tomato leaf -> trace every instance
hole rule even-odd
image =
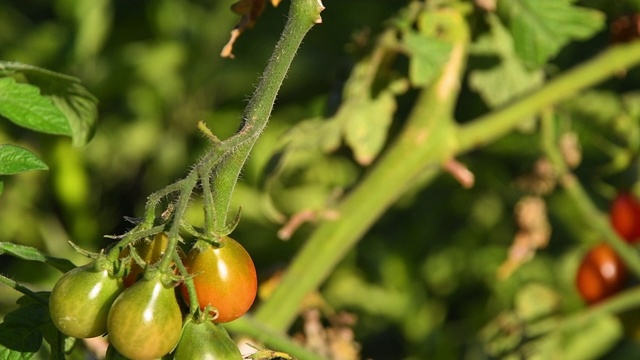
[[[604,26],[605,15],[598,11],[572,5],[573,0],[499,0],[498,5],[498,11],[501,16],[507,19],[514,39],[515,51],[525,62],[529,68],[538,68],[545,64],[548,59],[554,56],[568,43],[574,40],[583,40],[592,36]]]
[[[28,246],[16,244],[9,242],[0,242],[0,255],[5,254],[5,253],[21,259],[46,263],[62,272],[66,272],[76,267],[73,263],[66,259],[52,257],[45,254],[35,248]]]
[[[43,339],[42,330],[48,322],[51,326],[48,310],[43,304],[31,303],[15,310],[7,314],[4,318],[4,322],[0,324],[0,359],[29,359],[39,350]]]
[[[8,77],[0,78],[0,114],[16,124],[23,127],[40,132],[61,135],[71,135],[71,130],[63,113],[53,104],[51,100],[43,96],[37,87],[29,84],[21,83],[17,83],[15,79]]]
[[[19,146],[8,144],[2,144],[0,147],[0,175],[11,175],[33,170],[48,170],[48,166],[34,154],[29,150]]]
[[[42,98],[50,101],[62,116],[67,130],[62,134],[72,136],[73,146],[82,146],[90,140],[93,134],[98,116],[97,106],[98,100],[87,90],[81,85],[80,80],[74,77],[34,66],[13,62],[0,62],[0,74],[12,74],[19,73],[24,75],[31,84],[37,86],[40,90]]]
[[[50,344],[51,352],[50,356],[50,360],[65,360],[66,339],[74,339],[67,337],[63,334],[50,322],[42,328],[42,333],[46,342]]]
[[[486,56],[497,56],[501,63],[488,69],[481,69],[473,70],[470,74],[469,84],[471,88],[478,92],[488,106],[495,107],[502,105],[513,98],[541,85],[543,81],[543,71],[528,71],[515,53],[512,37],[496,16],[490,15],[487,19],[491,30],[490,34],[480,38],[477,43],[473,46],[472,50],[475,55]]]
[[[341,108],[337,116],[344,122],[344,134],[346,143],[353,149],[356,160],[363,165],[367,165],[371,164],[383,147],[387,137],[387,131],[392,121],[396,106],[394,94],[389,91],[382,91],[376,99],[368,99],[362,102],[347,104]]]
[[[452,49],[452,44],[439,34],[438,27],[445,26],[446,16],[430,12],[424,11],[418,19],[417,24],[418,31],[414,31],[410,26],[403,29],[402,40],[402,48],[410,54],[409,73],[409,77],[413,86],[424,86],[431,82],[438,74],[447,60]]]

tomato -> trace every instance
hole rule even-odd
[[[623,286],[627,275],[627,271],[625,266],[612,248],[606,244],[601,243],[590,250],[583,259],[578,269],[576,280],[576,284],[579,291],[585,301],[590,304],[600,301],[618,292]]]
[[[141,280],[120,294],[113,304],[109,312],[107,325],[109,336],[109,340],[119,353],[129,358],[139,360],[159,358],[168,353],[175,347],[179,339],[182,325],[182,318],[179,306],[177,302],[173,288],[164,285],[160,278],[156,278],[149,280]]]
[[[168,237],[166,233],[162,232],[155,235],[152,241],[146,239],[135,245],[136,252],[146,264],[153,264],[160,260],[168,245]],[[125,287],[129,287],[135,283],[144,270],[139,264],[134,261],[132,262],[129,274],[124,279]]]
[[[123,291],[122,281],[111,276],[107,270],[99,270],[94,262],[84,266],[73,269],[63,275],[53,287],[49,300],[50,315],[54,325],[63,333],[74,338],[87,338],[94,337],[104,334],[107,330],[107,319],[110,307],[119,294]]]
[[[199,305],[203,310],[208,304],[218,309],[218,316],[214,321],[220,323],[228,322],[237,319],[249,310],[255,298],[257,290],[257,279],[255,267],[249,254],[238,242],[229,237],[225,237],[220,240],[220,247],[215,247],[205,243],[197,243],[189,253],[184,263],[189,273],[194,275],[193,279],[195,286]],[[189,298],[186,287],[182,285],[181,290],[186,302],[189,303]]]
[[[610,212],[610,220],[612,227],[617,231],[618,235],[630,243],[635,243],[640,242],[640,202],[632,194],[625,192],[620,192],[614,199],[611,205]]]
[[[206,321],[198,323],[194,321],[189,321],[185,324],[180,341],[174,353],[174,360],[187,360],[196,359],[219,360],[232,360],[236,359],[241,360],[242,356],[238,348],[221,325]]]

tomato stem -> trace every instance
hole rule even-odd
[[[319,287],[336,265],[361,238],[378,217],[425,172],[432,176],[437,174],[443,161],[469,151],[489,144],[513,130],[541,109],[564,100],[578,92],[640,62],[640,42],[612,47],[595,58],[559,76],[540,89],[501,109],[462,124],[436,120],[451,118],[451,104],[455,104],[458,91],[438,91],[438,84],[457,84],[460,74],[452,70],[451,64],[446,65],[440,78],[432,87],[424,90],[416,102],[405,127],[398,140],[392,144],[367,175],[335,209],[340,214],[337,220],[324,222],[317,227],[293,261],[273,294],[257,309],[256,318],[279,331],[285,331],[295,319],[301,301],[308,292]],[[593,205],[590,201],[581,205],[582,209],[596,216],[598,228],[610,238],[615,236],[598,211],[593,211]],[[568,185],[567,192],[573,192],[577,199],[589,199],[577,192],[583,191],[581,187]],[[631,251],[624,251],[623,259],[628,262]],[[424,124],[429,121],[436,122],[438,126],[429,127]],[[623,245],[613,248],[617,251],[629,248]]]
[[[616,252],[632,272],[638,277],[640,277],[640,254],[629,244],[622,239],[612,227],[608,219],[594,204],[578,180],[571,172],[568,168],[561,154],[559,147],[554,114],[551,108],[544,108],[541,114],[541,125],[542,147],[550,160],[554,166],[561,184],[569,197],[573,200],[583,218],[585,223],[589,224],[601,234],[603,238]]]
[[[31,298],[41,304],[48,307],[48,300],[24,286],[17,282],[1,274],[0,275],[0,283],[12,288],[25,295]]]
[[[223,233],[228,231],[227,222],[231,197],[240,172],[255,143],[267,124],[278,92],[299,47],[305,35],[316,23],[320,22],[320,13],[324,8],[319,0],[292,0],[290,7],[290,12],[285,27],[252,97],[242,116],[242,122],[237,133],[223,143],[236,144],[231,152],[226,154],[223,161],[215,169],[215,175],[212,180],[215,211],[210,211],[215,217],[214,224],[216,232]]]
[[[193,316],[199,309],[199,304],[196,291],[194,282],[192,276],[188,272],[177,251],[173,251],[173,255],[172,256],[177,267],[180,273],[184,278],[184,283],[187,289],[189,297],[189,302],[190,314]]]

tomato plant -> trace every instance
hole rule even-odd
[[[620,192],[614,199],[610,208],[610,221],[613,227],[619,235],[629,243],[635,243],[640,242],[640,201],[633,196],[633,194],[626,192]]]
[[[141,259],[144,260],[145,264],[153,264],[157,262],[165,252],[168,245],[168,237],[166,233],[162,232],[157,234],[156,234],[152,240],[144,240],[136,245],[135,248]],[[132,261],[130,270],[126,277],[123,279],[125,287],[129,287],[135,283],[144,270],[141,265],[134,261]]]
[[[76,268],[64,274],[57,282],[52,290],[49,302],[50,315],[54,324],[60,331],[69,336],[79,338],[87,338],[94,337],[104,334],[107,330],[107,319],[110,307],[117,297],[123,290],[122,282],[110,275],[108,270],[98,268],[95,262]]]
[[[163,284],[159,277],[149,280],[141,280],[120,294],[113,304],[109,312],[107,327],[111,344],[124,356],[134,359],[155,359],[163,356],[171,351],[176,345],[180,337],[182,318],[181,312],[175,296],[174,289]]]
[[[604,242],[588,250],[579,266],[576,278],[576,285],[583,299],[590,304],[600,301],[618,292],[623,286],[627,275],[627,271],[625,266],[612,248]]]
[[[175,351],[174,356],[175,360],[205,359],[216,360],[227,360],[242,359],[239,349],[231,339],[224,328],[220,325],[207,320],[203,321],[188,320],[185,324],[179,343]]]
[[[185,266],[189,273],[194,275],[193,279],[197,294],[199,306],[203,309],[209,305],[214,306],[217,310],[218,314],[214,321],[221,323],[228,322],[238,318],[248,311],[254,301],[257,290],[257,278],[254,264],[248,252],[235,240],[229,237],[225,237],[220,240],[218,247],[202,242],[197,243],[188,254],[185,260]],[[189,303],[189,297],[185,286],[181,286],[181,290],[185,300]]]

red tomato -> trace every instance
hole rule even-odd
[[[153,240],[144,239],[135,245],[136,252],[146,264],[153,264],[160,260],[168,245],[168,237],[166,233],[162,232],[154,236]],[[142,274],[144,269],[132,259],[131,267],[128,275],[123,280],[125,287],[129,287],[135,283]]]
[[[248,311],[254,301],[257,290],[257,279],[255,267],[249,254],[238,242],[231,238],[225,237],[220,240],[220,247],[215,247],[209,244],[197,245],[189,252],[184,264],[189,273],[194,275],[193,279],[195,286],[199,305],[203,310],[208,304],[218,309],[218,315],[214,322],[221,323],[228,322],[236,319]],[[181,290],[186,302],[189,303],[189,298],[186,287],[182,285]]]
[[[580,293],[585,301],[590,304],[600,301],[618,292],[623,286],[627,275],[627,271],[625,266],[612,248],[605,243],[601,243],[593,248],[586,254],[581,263],[578,270],[576,280],[576,285]]]
[[[640,202],[632,194],[625,192],[620,192],[612,202],[610,210],[610,220],[613,227],[616,231],[618,235],[630,243],[635,243],[640,242]]]

